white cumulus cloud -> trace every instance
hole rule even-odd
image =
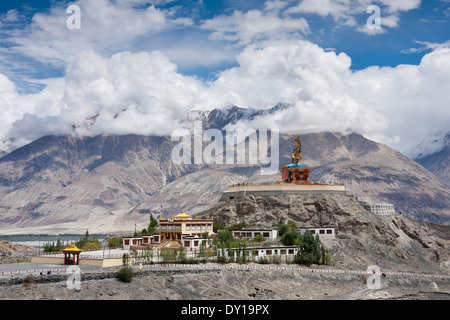
[[[245,12],[239,11],[235,11],[230,15],[221,15],[205,21],[199,28],[212,31],[211,38],[218,40],[225,40],[236,43],[240,45],[247,45],[259,40],[279,38],[283,38],[291,34],[299,34],[304,35],[309,33],[309,23],[303,18],[293,18],[285,17],[283,18],[279,16],[279,10],[274,10],[280,4],[272,3],[266,5],[266,11],[252,10]]]

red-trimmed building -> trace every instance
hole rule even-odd
[[[206,232],[210,237],[213,233],[213,218],[209,219],[198,219],[181,212],[181,213],[171,218],[167,217],[166,219],[160,219],[159,223],[160,225],[160,229],[161,241],[170,240],[176,240],[181,241],[183,235],[195,236],[196,235],[201,236]]]
[[[160,245],[165,246],[164,241],[174,241],[178,242],[183,246],[187,247],[191,250],[198,249],[201,244],[205,239],[203,239],[203,234],[207,233],[210,237],[213,233],[213,218],[209,219],[198,219],[181,212],[181,213],[171,218],[168,217],[165,219],[160,218],[159,223],[159,234],[151,235],[145,235],[138,237],[124,237],[122,245],[123,249],[142,249],[151,245]]]

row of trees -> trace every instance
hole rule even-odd
[[[298,252],[296,259],[296,263],[309,265],[314,264],[323,264],[328,265],[332,264],[332,258],[329,249],[325,248],[321,242],[317,234],[314,236],[307,230],[303,236]]]
[[[90,236],[88,231],[86,231],[85,236],[81,238],[73,244],[77,247],[84,250],[96,250],[101,249],[102,245],[100,241],[99,241],[97,237],[92,237]],[[69,241],[63,242],[59,239],[57,239],[56,243],[54,242],[50,243],[50,242],[43,244],[43,251],[46,252],[59,252],[66,248],[69,244]]]
[[[51,242],[45,243],[43,245],[43,251],[46,252],[57,252],[61,251],[65,248],[66,248],[68,244],[66,243],[65,245],[59,238],[56,242],[55,244],[55,242],[49,243]]]
[[[75,242],[75,246],[81,249],[86,250],[97,250],[102,248],[102,245],[98,238],[90,236],[88,231],[86,231],[85,236],[84,238],[80,238],[79,240]]]
[[[329,249],[325,248],[321,242],[318,234],[312,235],[307,229],[302,237],[299,233],[299,229],[297,225],[294,221],[290,220],[285,224],[281,219],[278,226],[278,234],[281,238],[282,243],[286,245],[298,245],[298,253],[296,257],[296,263],[309,265],[313,264],[323,264],[328,265],[332,263],[332,258]]]

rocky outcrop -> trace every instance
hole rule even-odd
[[[38,249],[36,248],[8,241],[2,240],[0,243],[0,264],[6,263],[10,263],[25,262],[30,260],[32,255],[38,252]]]
[[[235,224],[245,221],[250,224],[258,225],[277,224],[281,219],[285,220],[293,220],[301,224],[306,223],[310,226],[326,226],[337,227],[338,217],[342,218],[354,215],[358,216],[368,213],[354,196],[342,194],[329,194],[311,193],[309,194],[292,194],[260,196],[246,195],[242,198],[237,198],[233,200],[219,203],[215,206],[199,215],[214,215],[221,222],[225,224]]]
[[[369,211],[352,195],[343,193],[327,194],[314,193],[310,194],[289,194],[262,196],[248,195],[229,201],[220,202],[210,209],[200,214],[199,217],[213,215],[218,222],[228,225],[244,222],[252,226],[276,226],[281,219],[285,221],[292,220],[299,226],[322,226],[335,228],[336,238],[332,240],[324,240],[327,246],[331,250],[337,264],[348,267],[366,267],[371,264],[394,270],[427,270],[435,272],[449,272],[448,263],[450,259],[450,226],[416,221],[398,214],[382,217],[373,214]]]

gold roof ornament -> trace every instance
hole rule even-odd
[[[175,220],[182,220],[191,219],[191,216],[187,215],[183,210],[182,212],[174,217]]]

